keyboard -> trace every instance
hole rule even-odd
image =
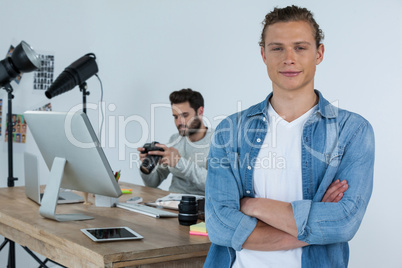
[[[128,203],[117,203],[116,206],[124,209],[150,216],[157,218],[172,217],[178,217],[178,214],[170,212],[140,204]]]

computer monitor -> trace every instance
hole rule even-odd
[[[86,114],[81,112],[70,113],[52,112],[29,111],[24,113],[28,126],[50,172],[50,176],[46,187],[39,212],[44,217],[59,221],[83,220],[92,219],[93,217],[81,214],[56,214],[57,201],[60,188],[70,189],[112,197],[119,197],[122,193],[120,188],[114,176],[113,172],[101,147],[94,131]]]

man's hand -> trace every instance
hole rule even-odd
[[[336,182],[331,183],[326,192],[324,196],[321,201],[322,202],[339,202],[343,197],[344,192],[348,189],[349,185],[348,185],[346,180],[341,181],[339,180],[334,181]]]
[[[348,188],[349,186],[346,180],[341,181],[339,180],[334,181],[336,182],[331,183],[321,201],[322,202],[335,202],[333,203],[339,202],[342,198],[344,193]],[[258,205],[256,204],[262,199],[245,197],[240,200],[240,209],[244,214],[255,217],[256,212],[255,209]]]
[[[178,151],[178,150],[173,147],[167,147],[166,145],[162,144],[156,144],[156,146],[164,149],[164,151],[149,151],[148,154],[151,155],[157,155],[162,157],[160,161],[160,164],[167,165],[171,167],[175,167],[180,159],[182,157],[181,156]],[[140,155],[140,160],[141,158],[141,153]]]
[[[147,155],[148,154],[143,152],[146,150],[142,147],[138,147],[137,150],[138,151],[140,152],[139,155],[141,163],[142,163],[145,158]]]
[[[265,198],[255,198],[245,197],[240,200],[240,211],[249,216],[254,217],[270,226],[282,231],[297,238],[298,232],[291,203]],[[339,202],[342,198],[344,192],[349,188],[346,180],[343,181],[337,180],[330,184],[321,202]]]
[[[322,202],[339,202],[342,198],[344,193],[348,188],[349,186],[346,180],[341,181],[339,180],[334,181],[336,182],[331,183],[321,201]],[[254,198],[245,197],[240,200],[240,211],[247,215],[252,216],[255,214],[253,209],[257,206],[258,199]]]

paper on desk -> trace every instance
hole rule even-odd
[[[182,196],[193,196],[197,199],[195,200],[204,199],[205,197],[201,195],[185,194],[170,193],[170,194],[161,198],[159,198],[153,203],[147,203],[147,205],[158,207],[166,208],[169,209],[178,210],[178,206],[182,198]]]
[[[157,199],[156,202],[171,201],[180,201],[182,198],[182,196],[192,196],[196,197],[196,200],[203,199],[205,199],[205,196],[199,195],[188,194],[184,194],[170,193],[170,194],[164,197],[160,198]]]
[[[197,224],[195,224],[190,226],[190,229],[189,234],[191,235],[195,235],[208,236],[208,234],[206,228],[205,222],[201,222]]]
[[[156,207],[160,207],[168,209],[178,210],[178,206],[180,202],[181,201],[156,201],[158,202],[150,203],[145,203],[148,205]]]
[[[193,231],[189,231],[189,234],[192,235],[207,236],[208,236],[208,233]]]
[[[202,232],[206,233],[207,231],[206,227],[205,222],[200,222],[196,224],[190,226],[190,231]]]

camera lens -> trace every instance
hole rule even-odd
[[[180,224],[182,225],[189,226],[195,224],[196,224],[198,217],[198,207],[195,196],[182,196],[182,198],[179,204],[179,212],[178,219]]]
[[[198,219],[199,219],[204,221],[205,219],[205,200],[203,197],[202,199],[198,199],[197,201],[198,207]]]
[[[152,172],[152,171],[156,166],[161,158],[160,156],[156,155],[149,155],[143,160],[141,165],[140,168],[143,173],[148,174]]]
[[[148,156],[143,161],[140,167],[140,169],[143,173],[148,174],[150,174],[155,167],[157,163],[158,159],[158,157],[154,157]]]
[[[140,170],[145,174],[150,174],[155,167],[156,167],[158,163],[161,158],[161,156],[155,155],[147,155],[143,161],[140,167]],[[151,143],[146,143],[143,148],[145,149],[143,153],[147,153],[150,151],[164,151],[164,149],[156,146],[156,144],[159,142],[155,141]]]

